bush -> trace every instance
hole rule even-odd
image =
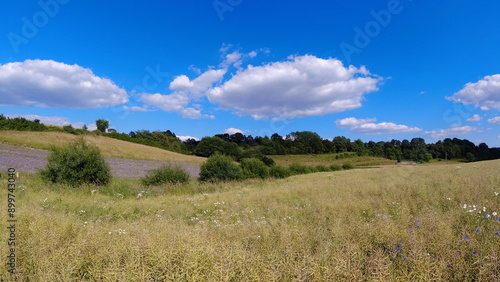
[[[82,138],[62,147],[52,147],[52,153],[48,158],[48,163],[45,169],[40,171],[41,177],[46,181],[53,183],[59,183],[68,184],[74,186],[78,186],[83,184],[106,185],[111,181],[111,172],[108,165],[100,154],[100,150],[97,146],[88,143]]]
[[[254,158],[246,158],[241,161],[241,167],[243,171],[243,175],[248,178],[263,178],[261,179],[268,178],[270,175],[270,170],[268,166],[262,161],[258,159]]]
[[[330,171],[329,167],[322,165],[318,165],[315,167],[316,171],[321,172],[325,172]]]
[[[313,167],[302,165],[297,163],[293,163],[293,164],[289,166],[289,168],[293,175],[294,174],[304,174],[316,172],[318,171]]]
[[[332,171],[336,171],[344,169],[343,168],[343,167],[337,164],[333,164],[330,166],[330,170]]]
[[[202,164],[200,172],[200,181],[214,181],[223,180],[221,181],[237,180],[242,178],[242,170],[240,166],[233,162],[232,158],[228,156],[222,155],[217,153],[208,158],[208,160]]]
[[[165,165],[157,169],[149,171],[147,175],[140,179],[141,183],[146,186],[157,186],[168,183],[174,184],[178,184],[185,183],[189,181],[190,177],[189,173],[185,171],[179,166]]]
[[[351,169],[355,168],[354,167],[352,164],[346,163],[342,165],[342,168],[346,170]]]
[[[267,166],[270,167],[274,165],[275,163],[273,159],[265,156],[263,156],[259,159]]]
[[[270,169],[270,176],[276,178],[285,178],[291,176],[292,174],[291,170],[285,167],[284,167],[277,165],[273,165]]]

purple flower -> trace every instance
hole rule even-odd
[[[476,251],[472,251],[472,254],[476,254],[477,252]]]

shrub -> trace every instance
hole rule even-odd
[[[190,177],[189,173],[185,171],[179,166],[165,165],[157,169],[149,171],[147,175],[140,180],[143,185],[148,186],[157,186],[168,183],[174,184],[178,184],[185,183],[189,181]]]
[[[343,168],[343,167],[337,164],[333,164],[330,166],[330,170],[332,171],[336,171],[344,169]]]
[[[270,176],[276,178],[285,178],[291,176],[292,174],[291,170],[285,167],[277,165],[273,165],[270,169]]]
[[[268,178],[270,175],[270,170],[268,166],[262,161],[258,159],[254,158],[246,158],[241,161],[241,167],[243,171],[243,175],[248,178],[263,178],[261,179]]]
[[[353,169],[354,167],[352,164],[346,163],[342,165],[342,168],[347,170],[349,169]]]
[[[318,171],[313,167],[302,165],[297,163],[293,163],[293,164],[289,166],[289,168],[293,175],[294,174],[304,174],[316,172]]]
[[[329,167],[322,165],[318,165],[315,167],[316,171],[321,172],[325,172],[330,171]]]
[[[200,181],[215,181],[220,180],[224,181],[233,180],[237,180],[242,178],[242,169],[238,164],[234,163],[231,157],[223,155],[217,153],[208,158],[208,160],[202,164],[200,172]]]
[[[41,177],[46,181],[54,183],[59,183],[68,184],[74,186],[78,186],[83,184],[106,185],[111,181],[111,172],[108,165],[100,154],[99,148],[92,144],[87,143],[82,137],[64,147],[52,147],[52,153],[48,158],[48,163],[45,169],[40,170]]]
[[[262,156],[260,159],[263,163],[269,167],[273,166],[275,163],[275,161],[273,159],[266,156]]]

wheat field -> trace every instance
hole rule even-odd
[[[47,186],[35,175],[21,175],[16,180],[16,197],[18,222],[16,251],[17,257],[16,275],[8,274],[6,263],[0,264],[0,280],[5,281],[470,281],[500,281],[500,222],[497,214],[500,210],[500,160],[457,165],[373,168],[302,175],[280,180],[257,180],[201,185],[196,179],[183,186],[166,186],[147,189],[132,179],[117,179],[107,188],[88,186],[72,188],[61,185]],[[7,239],[5,213],[2,213],[2,235]],[[0,185],[8,187],[4,173]],[[8,249],[5,239],[2,250]],[[1,198],[7,199],[6,191]]]

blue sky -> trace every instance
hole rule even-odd
[[[92,129],[96,119],[105,118],[116,131],[128,133],[133,130],[171,130],[179,136],[200,138],[226,132],[262,136],[277,133],[284,135],[294,131],[315,131],[324,138],[340,136],[367,141],[384,141],[422,137],[429,143],[455,137],[500,147],[500,3],[496,1],[425,1],[421,0],[355,1],[267,1],[253,0],[177,1],[113,1],[42,0],[29,2],[3,1],[0,5],[0,112],[8,116],[22,116],[57,125],[70,124],[80,128],[86,123]]]

